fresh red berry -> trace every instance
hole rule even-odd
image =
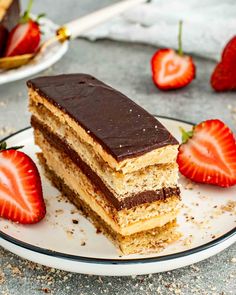
[[[39,222],[46,214],[46,207],[43,199],[41,182],[39,173],[36,166],[30,157],[24,153],[13,148],[11,149],[4,149],[7,147],[1,144],[0,159],[0,217],[2,217],[23,224],[31,224]]]
[[[220,63],[217,64],[212,74],[210,82],[213,89],[218,92],[223,91],[229,91],[236,90],[236,36],[234,36],[227,44],[223,51],[222,56]]]
[[[21,19],[20,23],[15,26],[10,33],[7,42],[7,44],[4,56],[9,57],[26,54],[31,54],[36,52],[39,46],[41,37],[40,26],[37,20],[36,21],[32,20],[30,16],[30,12],[32,5],[33,0],[30,0],[29,3],[27,11],[26,11]],[[42,16],[44,15],[40,15],[38,18]]]
[[[179,48],[178,53],[172,49],[162,49],[157,51],[153,56],[151,60],[152,74],[152,78],[154,83],[159,89],[164,90],[169,90],[181,88],[187,86],[195,77],[195,72],[196,72],[194,63],[191,57],[183,54],[182,49],[181,33],[182,31],[182,22],[180,22],[179,29]]]
[[[5,57],[15,56],[19,55],[35,53],[38,48],[40,43],[40,30],[39,25],[35,22],[31,20],[30,20],[26,23],[22,24],[18,24],[10,33],[6,48]]]
[[[179,171],[186,177],[196,182],[216,185],[223,187],[228,187],[236,184],[236,141],[233,133],[223,122],[217,119],[205,121],[195,126],[192,131],[188,132],[183,131],[183,142],[180,146],[177,158],[177,162],[179,166]]]

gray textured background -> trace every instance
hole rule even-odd
[[[223,120],[235,131],[236,123],[234,109],[236,109],[236,100],[235,93],[216,94],[212,92],[208,82],[214,63],[201,59],[195,58],[197,69],[197,78],[190,86],[182,90],[166,93],[158,91],[152,83],[150,71],[150,58],[156,49],[152,47],[134,44],[119,43],[105,40],[94,43],[83,40],[77,40],[72,42],[69,50],[62,60],[43,73],[48,75],[61,73],[86,72],[94,75],[122,91],[152,113],[158,114],[195,122],[210,118],[219,118]],[[29,295],[46,293],[67,295],[88,294],[217,294],[221,295],[230,294],[236,294],[236,265],[235,261],[236,253],[236,244],[220,254],[205,261],[192,266],[166,273],[147,276],[120,278],[111,278],[71,274],[40,266],[30,263],[15,256],[0,248],[0,294],[8,294],[12,295],[25,294]],[[0,138],[29,125],[29,114],[27,110],[27,94],[24,80],[16,82],[0,86]],[[104,0],[100,1],[88,0],[60,0],[54,1],[43,0],[35,2],[33,13],[45,11],[52,20],[60,24],[115,1]]]

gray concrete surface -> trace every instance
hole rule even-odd
[[[72,41],[69,51],[62,60],[42,74],[52,74],[78,72],[84,72],[92,74],[119,89],[152,113],[181,119],[196,122],[209,118],[221,118],[236,132],[236,122],[234,110],[236,106],[236,93],[214,94],[208,82],[215,63],[201,59],[195,58],[197,66],[197,78],[190,86],[182,90],[166,93],[158,91],[152,83],[149,61],[156,48],[135,44],[119,43],[105,40],[94,43],[83,40]],[[236,244],[216,256],[192,266],[166,273],[147,276],[120,278],[112,278],[71,274],[30,263],[11,254],[0,248],[0,294],[16,295],[21,294],[31,295],[48,293],[64,295],[111,294],[216,294],[221,295],[236,294]],[[29,125],[29,114],[27,110],[27,97],[25,80],[0,86],[0,138]],[[88,0],[72,1],[60,0],[56,1],[42,0],[35,1],[34,12],[46,11],[48,16],[56,22],[61,23],[112,2],[108,0],[98,1]]]

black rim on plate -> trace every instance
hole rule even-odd
[[[38,254],[41,254],[57,258],[86,263],[91,263],[91,264],[95,263],[100,264],[112,264],[116,265],[125,264],[150,263],[165,261],[176,259],[183,257],[189,256],[216,246],[232,237],[236,234],[236,227],[231,230],[218,238],[207,243],[191,249],[184,251],[166,255],[146,258],[130,259],[115,259],[97,258],[80,256],[58,252],[44,248],[36,246],[23,242],[8,235],[0,230],[0,238],[17,246],[24,249],[29,250]],[[193,123],[186,121],[164,116],[153,115],[159,118],[168,119],[168,120],[177,121],[191,125],[195,125]],[[27,127],[20,130],[8,136],[0,141],[4,141],[12,137],[31,128],[32,127]]]

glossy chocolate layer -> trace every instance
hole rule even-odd
[[[106,151],[114,157],[117,161],[138,156],[155,149],[170,145],[178,145],[177,141],[158,120],[123,94],[91,76],[86,74],[70,74],[68,75],[52,76],[35,78],[27,82],[28,87],[32,88],[62,111],[66,113],[83,127],[96,140],[101,144]]]
[[[32,127],[41,131],[48,142],[57,149],[67,154],[70,158],[81,170],[90,180],[95,186],[98,189],[105,195],[108,200],[117,210],[121,210],[125,208],[129,209],[138,205],[146,203],[150,203],[154,201],[163,200],[174,195],[179,197],[180,191],[178,187],[174,188],[164,188],[160,190],[156,191],[144,191],[121,200],[118,200],[110,190],[106,186],[97,174],[91,169],[67,143],[57,136],[49,131],[47,127],[40,122],[32,115],[31,122]]]
[[[15,25],[19,22],[20,14],[20,9],[19,0],[13,0],[12,2],[6,11],[5,15],[3,17],[0,21],[0,56],[2,56],[4,52],[7,40],[8,35],[10,30],[12,30]]]

